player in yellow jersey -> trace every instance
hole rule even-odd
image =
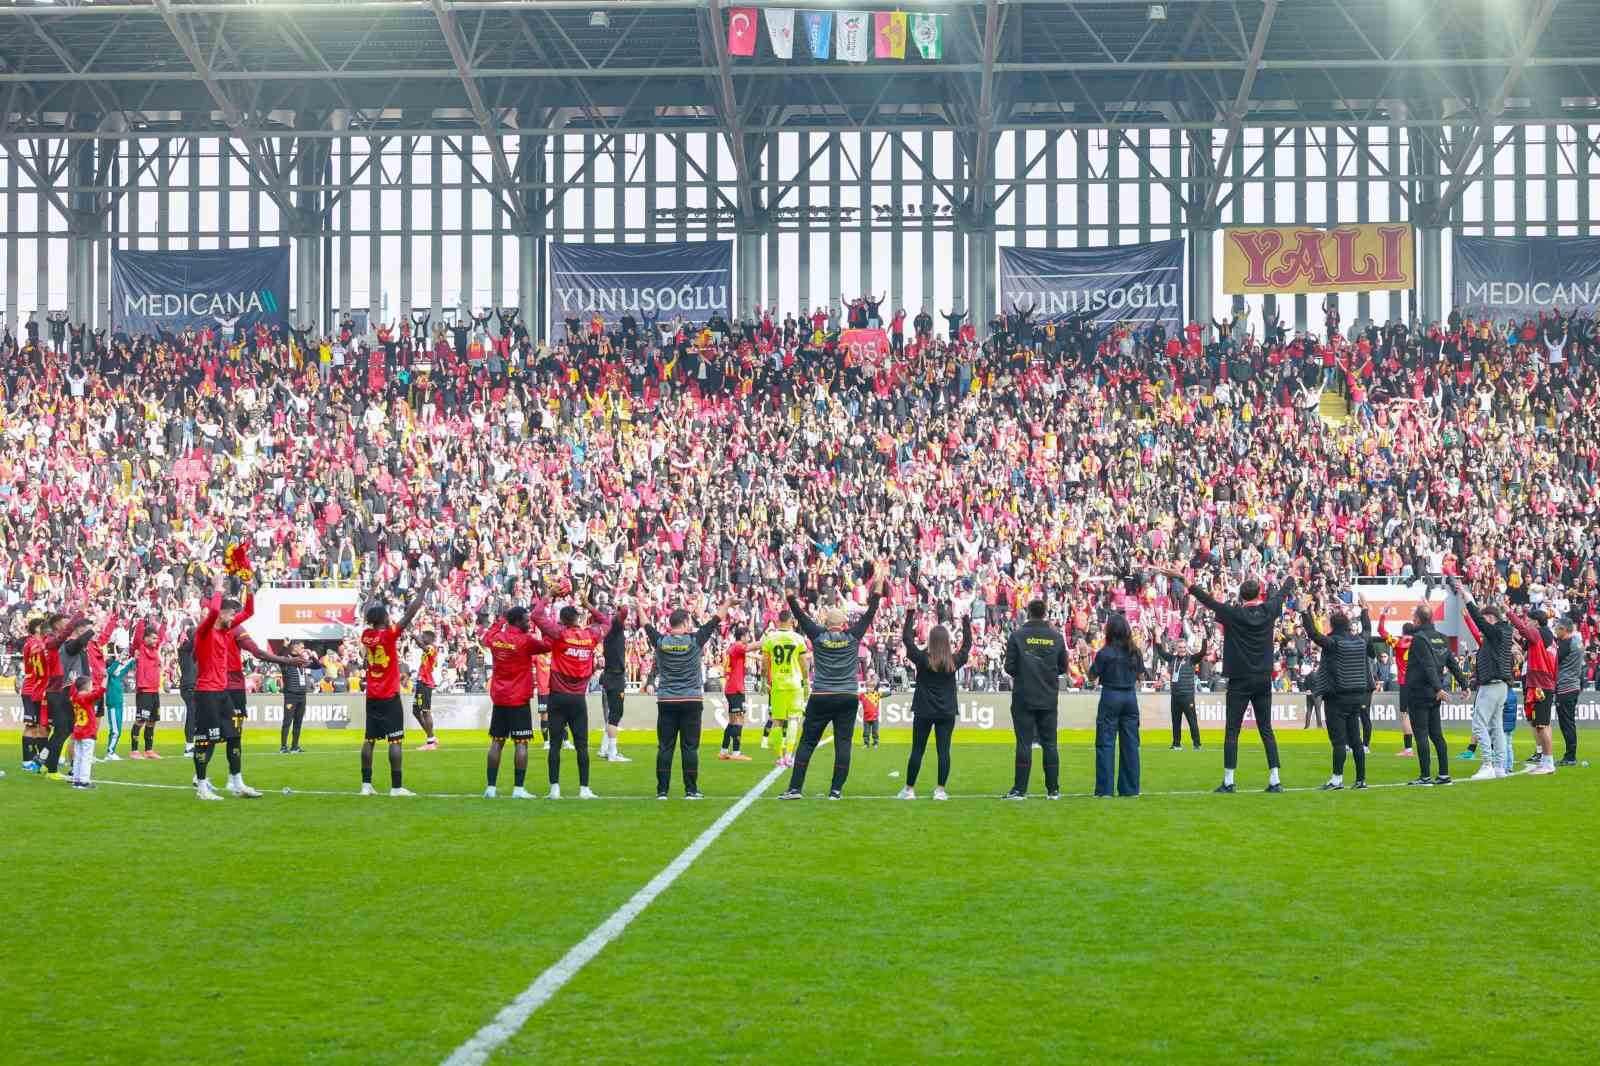
[[[769,696],[769,727],[774,720],[780,725],[777,766],[789,766],[799,738],[801,718],[806,701],[809,652],[807,642],[794,628],[794,618],[789,610],[783,609],[778,618],[778,626],[763,637],[760,647]],[[762,747],[767,747],[767,738],[764,732]]]

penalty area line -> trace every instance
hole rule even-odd
[[[550,1000],[611,942],[619,937],[637,916],[678,879],[714,842],[780,778],[786,768],[775,766],[732,806],[724,812],[661,871],[566,954],[537,977],[523,992],[443,1061],[443,1066],[482,1066],[494,1052],[514,1038],[534,1012]]]

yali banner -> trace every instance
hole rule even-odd
[[[573,317],[586,322],[597,313],[608,325],[617,323],[625,313],[638,320],[659,319],[665,321],[681,316],[686,322],[701,324],[717,313],[731,319],[732,303],[733,242],[729,241],[638,244],[551,244],[553,326]]]
[[[227,336],[263,323],[269,326],[287,326],[289,306],[289,247],[160,252],[116,251],[111,259],[112,330],[132,334],[212,327]]]
[[[1001,247],[999,296],[1003,310],[1034,308],[1033,321],[1040,323],[1088,322],[1103,332],[1116,323],[1127,323],[1142,331],[1160,321],[1170,334],[1181,330],[1183,319],[1184,240],[1095,248],[1056,249]]]
[[[1600,307],[1600,237],[1484,237],[1454,236],[1453,241],[1453,304],[1471,317],[1487,311],[1502,319],[1506,312],[1535,317],[1542,312],[1579,310],[1593,312]]]

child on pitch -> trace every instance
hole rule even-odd
[[[1515,771],[1516,766],[1511,735],[1516,726],[1522,701],[1520,688],[1508,686],[1507,698],[1503,711],[1503,729],[1505,736],[1505,752],[1503,769],[1503,776],[1508,776]]]
[[[93,687],[89,675],[80,675],[70,689],[72,712],[72,745],[71,784],[76,789],[89,789],[95,787],[92,782],[92,769],[96,739],[99,725],[97,709],[105,691],[105,686]]]
[[[882,695],[878,688],[874,671],[869,669],[865,675],[865,683],[860,698],[862,717],[862,748],[877,748],[879,744],[879,723]]]

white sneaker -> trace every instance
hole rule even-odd
[[[532,799],[537,798],[524,787],[515,787],[512,794],[512,798],[517,799]]]
[[[486,787],[484,794],[484,798],[492,799],[497,797],[497,787],[492,785]]]
[[[1471,776],[1468,780],[1484,780],[1495,779],[1501,776],[1501,772],[1498,768],[1489,765],[1485,765],[1480,767],[1478,771]]]
[[[184,757],[192,756],[194,752],[194,748],[192,744],[186,744],[183,751]]]
[[[769,737],[763,736],[760,744],[760,748],[764,750],[769,748]]]
[[[945,801],[949,798],[946,790],[942,787],[935,787],[932,797],[935,801]]]
[[[197,782],[196,786],[196,793],[198,799],[209,801],[221,801],[224,797],[217,793],[208,780],[202,780]]]
[[[902,788],[896,797],[901,800],[915,800],[914,788],[908,786]]]
[[[632,759],[617,752],[613,752],[606,757],[606,761],[614,763],[632,763]]]
[[[585,786],[580,788],[578,795],[578,799],[598,799],[597,795],[588,787]]]
[[[122,757],[118,754],[114,752],[107,754],[101,761],[109,762],[122,761]]]
[[[362,796],[375,796],[377,793],[374,787],[370,782],[362,783],[359,793]]]
[[[576,749],[573,743],[570,739],[563,741],[563,750],[571,751]]]
[[[549,741],[545,740],[543,743],[543,751],[549,751],[551,746]]]
[[[1528,768],[1525,772],[1530,775],[1549,775],[1555,773],[1555,769],[1552,764],[1541,762]]]
[[[1495,776],[1498,778],[1507,778],[1512,776],[1513,771],[1507,769],[1502,766],[1495,769]]]
[[[235,785],[230,785],[228,791],[237,798],[260,798],[262,794],[257,790],[245,784],[242,781]]]
[[[390,797],[412,797],[416,794],[408,789],[401,787],[393,787],[389,792]]]
[[[560,787],[558,783],[553,783],[550,788],[548,799],[559,800],[561,797]]]

